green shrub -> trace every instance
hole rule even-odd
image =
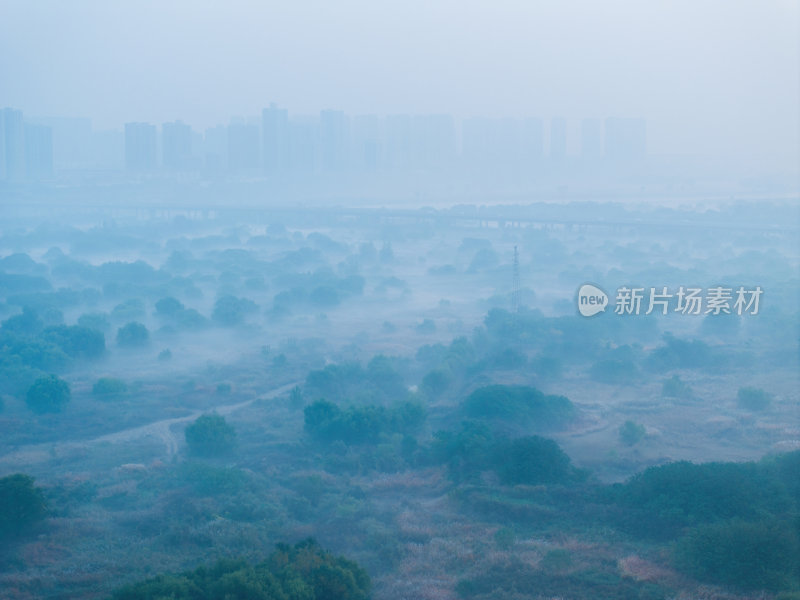
[[[738,389],[737,398],[737,404],[742,408],[753,411],[760,411],[766,409],[770,404],[773,396],[762,389],[751,387],[742,387]]]
[[[689,385],[683,381],[681,379],[678,375],[673,375],[672,377],[664,380],[662,384],[662,396],[672,398],[687,400],[693,398],[693,393]]]
[[[227,454],[233,450],[236,444],[236,432],[232,426],[228,424],[222,416],[213,414],[199,416],[197,420],[185,429],[185,438],[191,454],[209,457]]]
[[[425,419],[425,411],[419,403],[406,402],[389,409],[384,407],[371,405],[341,409],[337,405],[325,400],[318,400],[304,409],[305,430],[316,440],[328,443],[339,440],[348,444],[377,443],[381,436],[394,433],[412,433],[418,430]]]
[[[762,515],[781,515],[792,509],[793,501],[787,490],[786,483],[759,463],[710,463],[698,464],[682,461],[649,468],[633,476],[624,484],[611,487],[622,510],[620,518],[624,527],[633,533],[644,537],[667,538],[677,536],[687,527],[733,519],[753,520]]]
[[[427,394],[431,396],[436,396],[441,394],[448,388],[452,381],[452,377],[448,371],[444,369],[439,368],[429,371],[423,378],[421,384],[421,389]]]
[[[128,390],[127,384],[121,379],[110,377],[102,377],[97,380],[93,386],[92,390],[92,394],[96,396],[111,397],[126,394]]]
[[[627,446],[633,446],[640,442],[646,436],[646,430],[644,426],[628,420],[619,428],[619,436],[620,442]]]
[[[152,599],[195,600],[201,598],[211,600],[236,599],[259,600],[291,599],[302,600],[369,600],[371,583],[366,572],[356,563],[341,557],[334,556],[320,548],[314,540],[307,540],[292,547],[283,544],[263,562],[253,565],[241,560],[223,560],[210,567],[200,567],[195,570],[177,575],[161,575],[143,582],[123,587],[112,594],[113,600],[148,600]]]
[[[20,473],[0,478],[0,539],[11,536],[21,534],[46,515],[47,510],[44,498],[40,489],[34,486],[34,478]]]
[[[566,481],[572,472],[570,459],[557,444],[552,440],[536,436],[529,436],[511,440],[498,442],[495,449],[494,467],[503,483],[509,485],[523,484],[532,485],[547,483],[558,483]]]
[[[764,590],[777,591],[797,585],[800,572],[800,548],[796,534],[791,526],[776,522],[761,522],[751,523],[738,521],[699,526],[679,541],[675,551],[675,564],[682,570],[703,581],[734,586],[746,590]]]
[[[138,322],[130,322],[118,329],[116,338],[118,346],[129,347],[137,347],[146,345],[149,340],[149,333],[146,327],[142,324]]]
[[[533,387],[522,386],[492,385],[476,389],[463,402],[461,406],[462,413],[469,418],[494,419],[528,425],[540,430],[552,429],[563,425],[575,416],[576,410],[571,401],[564,396],[548,395]]]
[[[26,403],[33,412],[40,414],[58,412],[68,403],[71,397],[71,392],[68,383],[53,375],[38,378],[29,388],[26,395]]]

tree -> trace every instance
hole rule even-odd
[[[236,433],[234,428],[225,421],[224,417],[216,414],[201,415],[197,420],[185,429],[185,438],[191,454],[208,457],[226,454],[234,449],[236,442]]]
[[[117,330],[117,342],[119,346],[132,347],[143,346],[149,341],[149,333],[146,327],[142,324],[138,322],[130,322]]]
[[[47,511],[43,495],[40,489],[34,486],[34,478],[24,474],[14,474],[0,479],[0,539],[21,533],[45,516]]]
[[[46,328],[42,334],[42,338],[57,345],[69,356],[75,358],[97,358],[105,352],[105,338],[103,333],[95,329],[78,325],[72,326],[60,325]]]
[[[170,296],[158,300],[155,305],[156,311],[159,316],[168,317],[174,317],[184,310],[184,305],[178,300]]]
[[[219,324],[223,326],[234,326],[243,323],[246,315],[256,312],[258,308],[256,304],[248,299],[235,297],[230,295],[226,295],[219,298],[215,303],[212,315],[212,319]]]
[[[38,378],[29,388],[26,395],[26,403],[31,410],[38,414],[42,414],[52,412],[60,412],[61,408],[71,399],[71,392],[68,383],[53,375]]]
[[[443,393],[451,383],[452,378],[448,371],[444,369],[438,368],[430,371],[422,378],[421,389],[427,394],[431,396],[437,396]]]
[[[498,445],[496,449],[496,468],[502,482],[509,485],[522,484],[535,485],[545,483],[556,483],[566,481],[572,473],[570,458],[563,451],[555,441],[537,436],[528,436],[507,441]]]

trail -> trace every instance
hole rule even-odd
[[[186,416],[160,420],[144,425],[122,430],[86,440],[68,441],[26,445],[0,457],[0,466],[21,465],[47,461],[72,450],[83,449],[95,444],[104,443],[116,444],[129,442],[139,439],[151,437],[161,440],[165,444],[167,458],[174,456],[178,451],[179,439],[176,433],[172,430],[173,426],[193,420],[201,415],[211,412],[226,416],[249,405],[258,400],[272,399],[289,391],[299,383],[295,382],[277,388],[266,394],[252,399],[234,404],[218,406],[210,409],[197,410]]]

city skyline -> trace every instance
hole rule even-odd
[[[200,131],[226,121],[230,114],[257,115],[269,100],[306,116],[330,107],[351,114],[452,114],[455,118],[488,117],[563,116],[568,119],[637,116],[648,121],[648,145],[654,154],[677,154],[690,147],[694,154],[764,169],[796,171],[800,156],[800,55],[797,51],[799,4],[790,0],[770,0],[756,4],[740,0],[677,1],[665,3],[595,2],[532,3],[500,0],[489,7],[475,1],[426,3],[419,0],[378,8],[364,0],[347,0],[333,4],[304,0],[292,3],[227,2],[223,10],[209,4],[177,0],[172,3],[76,0],[66,3],[44,0],[37,2],[4,1],[0,23],[0,78],[3,82],[2,106],[17,106],[34,115],[73,115],[90,117],[98,130],[118,129],[126,122],[164,123],[181,119]]]
[[[420,170],[432,172],[455,168],[494,168],[522,170],[546,160],[557,163],[577,158],[586,161],[643,159],[647,154],[646,121],[635,118],[584,118],[577,121],[562,117],[517,119],[477,117],[460,120],[450,115],[350,115],[342,111],[325,109],[313,116],[295,114],[271,102],[258,117],[231,117],[227,123],[199,130],[180,119],[159,124],[137,121],[126,122],[121,130],[96,131],[88,118],[31,116],[18,109],[4,108],[0,178],[11,181],[46,178],[63,171],[105,169],[144,173],[158,170],[192,172],[260,172],[268,176],[283,173],[313,172],[326,173]]]

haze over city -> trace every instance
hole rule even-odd
[[[0,600],[545,600],[797,600],[800,596],[800,6],[797,0],[321,1],[0,0]]]
[[[199,131],[228,121],[231,116],[255,116],[272,101],[296,114],[317,114],[324,109],[342,110],[350,114],[452,114],[457,119],[473,117],[565,117],[576,122],[581,118],[634,117],[648,120],[648,145],[652,154],[686,154],[723,157],[770,171],[797,170],[800,90],[797,38],[798,3],[785,0],[646,3],[572,1],[555,3],[503,2],[435,2],[372,3],[363,1],[270,3],[228,2],[223,9],[212,3],[176,2],[23,2],[5,0],[0,21],[0,73],[3,105],[18,108],[33,116],[89,117],[97,130],[120,129],[126,121],[161,123],[181,119]],[[571,127],[570,144],[577,149],[578,125]]]

